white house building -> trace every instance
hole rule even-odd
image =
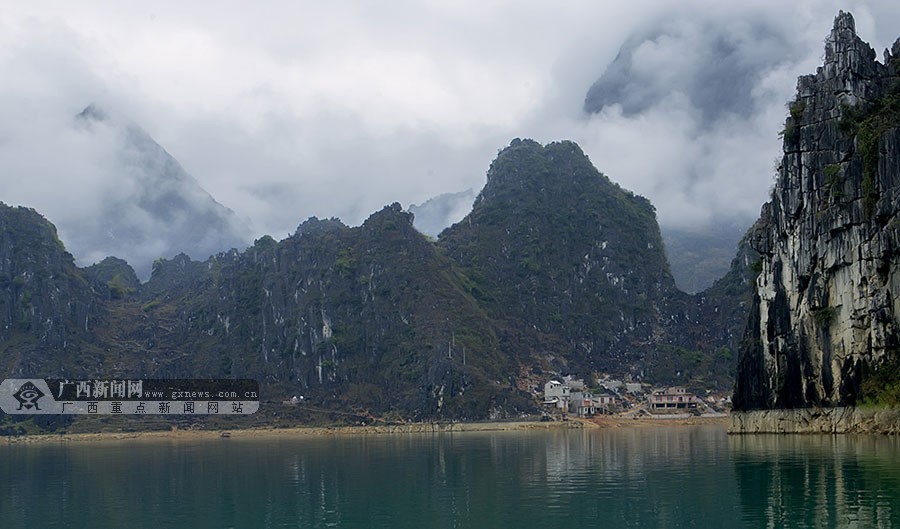
[[[568,385],[556,380],[549,380],[544,387],[544,405],[553,405],[560,409],[568,409],[568,406],[570,398],[571,389]]]

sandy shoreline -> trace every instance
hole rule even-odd
[[[727,424],[727,418],[653,419],[636,420],[616,417],[598,417],[591,420],[577,420],[546,422],[529,421],[454,423],[418,423],[391,425],[317,427],[255,428],[224,430],[183,430],[124,432],[110,432],[46,434],[11,436],[5,438],[7,444],[56,443],[83,442],[90,443],[106,441],[236,439],[304,438],[342,435],[373,435],[521,431],[660,426],[686,426],[702,424]]]
[[[519,431],[595,427],[595,425],[579,421],[557,422],[543,422],[522,421],[516,422],[442,423],[417,423],[390,425],[352,426],[303,426],[276,428],[251,428],[198,430],[176,429],[163,431],[113,432],[73,433],[12,436],[6,438],[8,443],[63,442],[90,442],[114,440],[183,440],[229,438],[244,439],[267,438],[316,437],[342,435],[375,435],[468,432],[491,431]]]

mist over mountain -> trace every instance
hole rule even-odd
[[[352,226],[386,203],[419,204],[428,197],[483,186],[483,166],[510,137],[530,137],[545,143],[560,138],[572,138],[612,178],[654,202],[662,226],[694,229],[737,212],[752,221],[765,199],[777,144],[773,139],[800,66],[785,60],[782,48],[756,41],[743,27],[751,23],[772,29],[758,32],[762,40],[775,35],[796,45],[791,55],[818,56],[823,28],[832,10],[768,1],[738,4],[693,0],[676,4],[595,3],[580,1],[563,10],[542,4],[511,14],[502,5],[478,6],[479,17],[448,15],[445,10],[473,13],[470,9],[418,2],[383,10],[376,18],[363,6],[297,4],[288,17],[231,6],[215,13],[178,11],[182,21],[147,18],[123,7],[124,25],[114,12],[88,4],[56,6],[57,15],[23,4],[4,10],[16,31],[2,34],[4,46],[18,51],[0,57],[0,73],[13,82],[0,91],[0,158],[6,202],[34,207],[53,220],[65,240],[72,241],[83,210],[95,211],[102,206],[98,190],[113,188],[119,177],[114,153],[92,134],[69,134],[71,117],[91,101],[132,118],[181,163],[216,200],[252,223],[252,236],[292,233],[299,217],[338,217]],[[769,49],[771,68],[760,67],[749,91],[761,114],[710,127],[681,88],[703,58],[704,32],[727,27],[749,51],[755,65],[763,65]],[[670,32],[659,45],[632,55],[652,59],[639,69],[645,85],[673,89],[640,113],[624,115],[612,103],[596,114],[582,112],[586,91],[601,77],[628,37],[671,25],[699,28]],[[252,20],[270,29],[246,42],[215,20],[241,10],[239,29]],[[190,36],[201,38],[216,60],[152,44]],[[897,10],[872,5],[859,23],[889,28]],[[323,16],[344,29],[338,33],[322,32],[313,21]],[[147,38],[135,42],[130,26]],[[367,82],[359,82],[363,60]],[[409,16],[424,24],[408,24]]]
[[[115,172],[116,181],[107,187],[95,189],[102,196],[97,210],[87,211],[77,220],[65,224],[66,247],[84,264],[94,263],[108,256],[116,256],[129,262],[142,279],[149,277],[153,260],[162,257],[170,257],[183,252],[202,258],[232,248],[245,248],[250,237],[248,228],[232,211],[219,203],[162,147],[140,127],[95,105],[90,105],[75,117],[75,125],[93,141],[104,142],[113,154],[108,170]]]
[[[742,182],[745,197],[732,196],[738,188],[730,180],[749,168],[717,165],[737,149],[736,145],[756,123],[781,106],[772,102],[778,86],[775,81],[807,56],[795,28],[754,12],[737,19],[672,12],[668,17],[659,17],[638,28],[624,41],[615,58],[584,95],[583,111],[590,116],[616,116],[631,128],[636,121],[659,122],[661,130],[671,130],[670,143],[684,142],[685,151],[677,155],[666,150],[648,157],[659,161],[644,178],[660,181],[654,186],[671,190],[666,201],[680,196],[694,207],[682,207],[679,216],[666,209],[660,223],[671,270],[680,289],[690,293],[701,292],[727,272],[739,241],[753,221],[759,207],[740,208],[746,196],[765,183],[769,167],[761,163],[756,173]],[[697,156],[684,165],[683,153],[696,149]],[[666,161],[669,155],[681,158],[677,165]],[[748,163],[766,162],[762,157]]]
[[[617,105],[625,116],[637,116],[672,98],[684,98],[686,103],[700,112],[701,121],[711,126],[722,119],[753,117],[766,102],[759,99],[759,91],[765,81],[765,73],[800,60],[804,50],[796,44],[796,38],[790,28],[758,15],[749,15],[740,19],[719,19],[682,14],[657,21],[633,33],[620,48],[616,57],[588,91],[584,101],[584,112],[598,113],[608,106]]]
[[[653,113],[668,104],[687,109],[686,120],[709,127],[707,131],[691,126],[685,128],[690,134],[706,142],[718,133],[726,135],[733,121],[750,119],[771,107],[771,101],[761,96],[769,93],[768,77],[803,60],[804,52],[791,28],[756,14],[742,19],[721,19],[716,16],[682,16],[658,17],[631,34],[622,45],[616,57],[590,88],[584,100],[583,111],[589,114],[619,110],[624,118],[636,120]],[[671,272],[679,288],[688,293],[702,292],[727,273],[739,242],[755,217],[745,212],[718,212],[716,220],[661,223],[661,230]],[[415,227],[432,238],[459,220],[471,209],[474,193],[470,191],[441,194],[408,209],[415,214]],[[700,188],[711,176],[708,167],[694,167],[689,169]],[[682,175],[673,176],[680,182]]]
[[[475,195],[473,190],[469,189],[465,191],[454,193],[447,193],[431,198],[419,205],[411,204],[408,209],[414,215],[414,226],[422,233],[435,238],[441,231],[464,218],[471,210]]]
[[[729,271],[737,246],[751,224],[726,220],[719,224],[694,229],[660,226],[667,256],[671,272],[678,288],[685,292],[693,294],[706,290]]]

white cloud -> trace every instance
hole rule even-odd
[[[822,43],[840,3],[829,0],[807,0],[792,4],[768,0],[737,8],[710,0],[662,3],[602,2],[545,3],[512,1],[446,2],[408,0],[388,3],[362,2],[155,2],[144,4],[77,2],[14,3],[0,12],[0,180],[3,201],[34,206],[65,230],[77,230],[104,189],[116,183],[108,146],[87,143],[71,125],[71,117],[92,101],[114,108],[138,122],[218,200],[253,222],[254,232],[282,237],[309,215],[337,216],[356,224],[388,202],[418,203],[441,193],[481,187],[490,160],[512,137],[577,140],[602,172],[655,202],[664,223],[702,223],[719,214],[755,215],[771,182],[772,160],[778,153],[777,134],[797,75],[812,71],[821,57]],[[589,119],[580,114],[584,95],[632,32],[664,18],[705,19],[731,24],[742,41],[757,46],[745,55],[762,64],[779,48],[760,44],[739,20],[750,15],[770,22],[801,48],[791,62],[775,56],[750,89],[757,111],[750,117],[723,119],[709,127],[683,89],[663,94],[658,103],[631,117],[612,107]],[[689,25],[682,34],[642,46],[638,64],[647,82],[676,85],[698,58],[683,53],[703,46],[705,39]],[[885,0],[854,5],[861,35],[880,47],[891,45],[900,25],[900,10]]]

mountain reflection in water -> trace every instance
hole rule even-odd
[[[900,445],[896,438],[844,436],[727,436],[720,426],[646,427],[587,430],[287,438],[148,441],[0,445],[0,524],[1,528],[104,527],[156,528],[289,527],[481,528],[514,527],[900,527]]]

